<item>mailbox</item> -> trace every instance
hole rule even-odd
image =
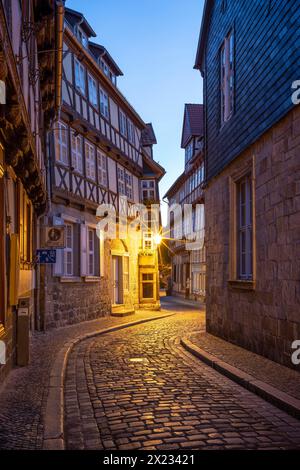
[[[29,310],[30,298],[26,299],[20,299],[18,308],[17,313],[17,366],[27,366],[29,363],[29,333],[30,325]]]

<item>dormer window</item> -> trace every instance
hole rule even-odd
[[[86,48],[88,48],[88,38],[84,32],[78,27],[77,26],[76,32],[76,36],[82,45]]]
[[[102,58],[101,60],[100,58],[100,65],[103,71],[106,76],[109,76],[109,69],[107,65]]]

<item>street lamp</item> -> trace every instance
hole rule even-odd
[[[160,244],[162,240],[162,236],[158,233],[154,235],[154,241],[156,245],[160,245]]]

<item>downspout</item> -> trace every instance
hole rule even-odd
[[[63,42],[64,20],[64,5],[60,0],[56,5],[56,76],[55,85],[56,91],[55,106],[57,111],[61,105],[62,91],[62,73],[63,51]]]

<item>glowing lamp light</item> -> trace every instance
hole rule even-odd
[[[162,240],[162,236],[159,234],[155,234],[154,237],[154,241],[156,245],[160,245],[160,244]]]

